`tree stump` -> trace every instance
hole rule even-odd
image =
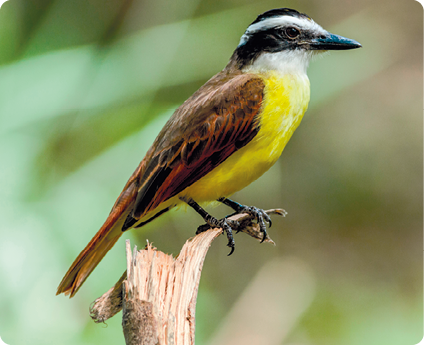
[[[123,309],[123,330],[127,345],[193,345],[195,330],[195,309],[200,278],[204,260],[212,241],[222,233],[222,229],[216,228],[201,233],[185,243],[180,253],[176,258],[159,251],[148,243],[145,249],[138,251],[136,246],[132,254],[129,239],[126,243],[127,270],[110,290],[93,302],[90,311],[91,316],[96,323],[105,321]],[[244,232],[260,241],[263,235],[260,231],[258,226],[249,214],[236,214],[229,218],[233,220],[237,220],[240,224],[238,231]],[[266,214],[276,214],[285,216],[285,211],[280,209],[267,210]],[[275,243],[267,236],[264,242]]]

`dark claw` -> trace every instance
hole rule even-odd
[[[227,246],[231,248],[230,253],[226,256],[230,256],[234,251],[235,249],[235,244],[232,232],[232,228],[231,227],[228,223],[231,223],[228,219],[224,218],[218,221],[219,225],[227,235],[228,241]]]
[[[255,217],[260,228],[260,230],[263,234],[263,237],[260,243],[263,243],[267,237],[266,225],[265,222],[267,222],[271,228],[272,222],[268,214],[266,214],[263,210],[253,206],[251,207],[246,206],[241,210],[239,211],[243,212],[248,213]]]
[[[230,256],[234,252],[235,248],[235,242],[233,236],[232,230],[240,228],[240,224],[238,221],[232,220],[225,218],[219,220],[211,216],[206,219],[207,223],[198,227],[196,234],[206,231],[212,227],[217,227],[222,229],[224,233],[226,233],[228,240],[227,246],[231,248],[230,253],[227,255]]]
[[[266,221],[269,224],[271,223],[270,220],[269,216],[262,210],[258,209],[255,210],[258,211],[257,216],[258,223],[260,227],[261,232],[263,232],[263,237],[260,243],[263,243],[265,240],[267,236],[266,226],[265,222]],[[265,220],[264,222],[264,217],[265,219]],[[270,226],[272,225],[268,225]]]
[[[260,243],[263,243],[265,240],[267,236],[267,234],[266,230],[264,231],[263,232],[263,238]]]
[[[270,228],[272,226],[272,222],[270,217],[267,213],[263,212],[263,216],[264,216],[266,222],[267,222]]]

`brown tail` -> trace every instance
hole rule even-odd
[[[106,254],[118,240],[122,233],[121,229],[116,229],[116,224],[108,227],[106,223],[98,232],[78,256],[73,263],[63,278],[57,290],[57,295],[61,293],[73,297],[90,274]]]
[[[134,182],[136,176],[137,170],[127,183],[104,224],[84,249],[75,260],[63,278],[57,289],[57,295],[61,293],[73,297],[87,278],[106,254],[118,240],[122,234],[122,227],[125,220],[131,209],[133,203],[137,194],[136,184]]]

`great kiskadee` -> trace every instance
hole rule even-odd
[[[126,230],[141,227],[181,203],[186,203],[198,212],[210,226],[221,227],[227,235],[231,254],[234,249],[232,230],[238,225],[224,218],[219,220],[210,215],[198,204],[219,201],[231,207],[237,212],[248,212],[256,218],[265,237],[267,232],[265,222],[271,223],[266,213],[255,207],[244,206],[226,198],[256,180],[274,164],[300,122],[308,106],[310,95],[309,81],[306,72],[310,60],[315,55],[328,50],[343,50],[361,47],[358,42],[327,32],[307,15],[287,8],[269,10],[260,15],[248,27],[225,68],[209,80],[177,109],[162,129],[144,158],[126,184],[102,227],[75,260],[58,287],[57,294],[64,293],[73,296],[100,261]]]

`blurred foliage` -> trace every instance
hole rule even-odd
[[[118,279],[125,267],[123,239],[109,253],[72,301],[53,295],[66,269],[104,221],[117,195],[173,110],[214,74],[224,67],[248,24],[261,12],[286,5],[307,13],[327,30],[358,40],[364,46],[360,50],[332,53],[310,64],[311,96],[310,108],[279,162],[263,177],[235,196],[235,200],[265,208],[284,207],[290,214],[284,219],[275,219],[270,233],[278,246],[260,245],[243,235],[236,236],[237,250],[229,259],[224,237],[216,241],[206,259],[199,293],[196,340],[198,344],[212,344],[225,315],[229,315],[238,298],[261,268],[275,258],[294,258],[308,269],[309,279],[314,281],[314,296],[306,309],[296,318],[280,344],[415,344],[422,339],[422,283],[423,143],[422,134],[423,26],[422,9],[418,2],[329,0],[309,2],[196,0],[180,1],[114,0],[110,1],[8,0],[0,10],[0,210],[0,335],[7,344],[123,344],[119,315],[103,326],[94,324],[88,317],[88,305]],[[130,235],[142,247],[146,237],[163,251],[176,253],[202,220],[192,211],[176,210]],[[229,210],[219,207],[211,211],[219,217]],[[282,307],[280,316],[298,314]]]

